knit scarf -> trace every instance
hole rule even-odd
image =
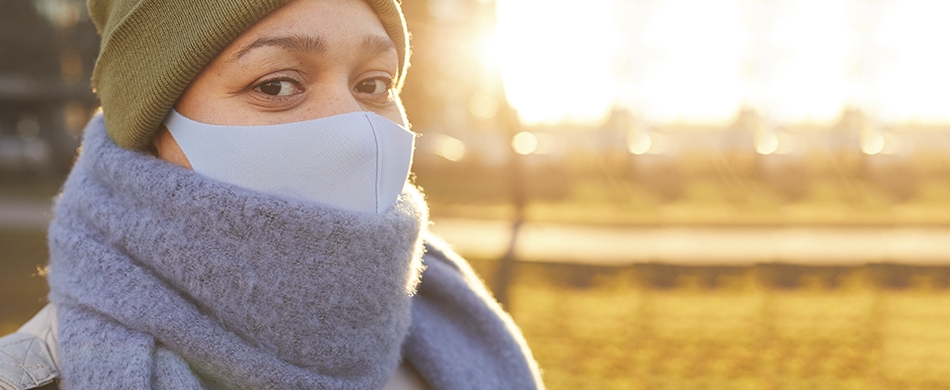
[[[433,247],[422,262],[427,210],[420,194],[409,185],[389,211],[378,215],[360,214],[264,194],[204,178],[190,170],[115,145],[108,136],[100,114],[86,128],[82,151],[56,202],[49,234],[51,299],[59,313],[59,345],[63,386],[69,389],[103,388],[130,389],[377,389],[383,386],[405,354],[432,388],[541,388],[537,367],[520,334],[463,261],[447,251]],[[421,269],[429,267],[419,285]]]

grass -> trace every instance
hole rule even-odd
[[[747,389],[865,389],[950,388],[950,327],[950,291],[946,286],[946,276],[931,269],[896,267],[883,273],[868,267],[840,268],[790,267],[777,271],[766,266],[733,268],[709,268],[646,266],[618,269],[519,263],[512,288],[509,310],[523,331],[542,368],[550,389]],[[907,276],[894,286],[889,273],[903,273]]]

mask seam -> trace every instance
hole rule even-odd
[[[374,210],[377,215],[379,212],[379,202],[381,197],[380,190],[380,172],[382,168],[382,159],[380,153],[381,146],[380,143],[379,135],[374,122],[369,115],[365,115],[368,122],[373,133],[376,149],[376,164],[374,186],[375,197],[374,202]]]

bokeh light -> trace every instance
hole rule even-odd
[[[529,132],[520,132],[514,136],[511,143],[513,149],[517,154],[526,155],[535,152],[538,146],[538,139],[536,135]]]

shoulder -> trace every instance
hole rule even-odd
[[[16,332],[6,336],[0,337],[0,389],[6,390],[49,389],[57,389],[56,381],[59,375],[54,354],[56,349],[55,314],[55,309],[52,305],[48,305]]]

